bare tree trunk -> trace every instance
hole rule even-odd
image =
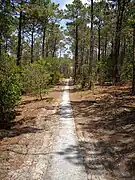
[[[75,30],[75,36],[76,34],[75,43],[75,57],[74,70],[74,84],[76,84],[77,79],[77,75],[78,61],[78,25],[76,25]]]
[[[120,49],[120,45],[121,33],[122,27],[123,17],[125,9],[125,5],[129,2],[125,0],[122,1],[118,1],[118,12],[117,17],[116,28],[115,37],[115,41],[113,55],[114,68],[113,71],[113,77],[114,83],[116,83],[120,81],[120,77],[118,67],[119,53]]]
[[[98,60],[100,63],[100,56],[101,44],[101,37],[100,28],[101,28],[99,24],[98,31]]]
[[[47,58],[49,53],[48,50],[48,39],[46,42],[46,56]]]
[[[85,46],[83,45],[82,44],[81,55],[80,68],[81,68],[84,63],[84,54]]]
[[[2,51],[2,35],[0,31],[0,59],[1,61]]]
[[[113,55],[114,45],[114,40],[112,36],[111,45],[111,57]]]
[[[104,56],[106,59],[107,55],[107,32],[106,35],[105,39],[104,52]]]
[[[18,37],[18,42],[17,55],[17,61],[16,62],[17,66],[19,66],[21,62],[20,63],[21,59],[21,40],[22,36],[21,38],[22,30],[22,17],[23,13],[24,12],[20,11],[19,24]]]
[[[55,38],[53,50],[52,55],[52,57],[55,57],[56,51],[56,46],[57,38]]]
[[[80,51],[79,58],[80,56],[79,60],[80,59],[78,63],[78,72],[79,76],[81,73],[81,69],[83,65],[84,57],[84,47],[83,43],[85,42],[81,42],[81,44],[82,44],[80,48]]]
[[[85,64],[89,64],[89,54],[90,50],[88,49],[87,48],[85,60]]]
[[[33,61],[34,56],[33,58],[34,45],[34,22],[33,24],[31,38],[31,63],[33,63],[34,59]]]
[[[99,21],[98,32],[98,64],[100,63],[100,59],[101,45],[101,36],[100,29],[101,31],[100,23]],[[98,66],[97,71],[98,80],[101,85],[101,79],[100,66]]]
[[[79,70],[81,72],[79,72],[81,75],[82,82],[81,83],[81,87],[84,88],[86,83],[86,80],[83,66],[84,62],[84,52],[85,46],[83,45],[81,52],[81,58]],[[83,41],[83,43],[84,43],[84,42]]]
[[[125,56],[126,50],[126,40],[125,35],[122,43],[122,45],[120,55],[120,65],[123,66]]]
[[[91,89],[92,85],[92,66],[93,58],[94,44],[94,39],[93,24],[93,16],[94,18],[93,11],[93,0],[91,0],[91,21],[90,36],[90,48],[89,63],[89,89]]]
[[[132,94],[135,95],[135,26],[134,24],[133,33],[133,72],[132,85]]]
[[[42,58],[46,57],[45,56],[45,43],[46,31],[46,24],[43,30],[43,34],[42,45]]]

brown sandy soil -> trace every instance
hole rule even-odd
[[[41,101],[31,96],[23,96],[22,100],[16,109],[17,111],[17,115],[12,128],[10,131],[0,131],[0,179],[3,180],[9,179],[11,180],[20,179],[24,180],[25,179],[42,179],[46,169],[48,161],[50,149],[52,148],[53,140],[55,136],[58,131],[59,127],[58,115],[56,115],[57,107],[58,107],[61,95],[61,90],[62,86],[59,86],[50,91],[47,95],[45,95],[43,100]]]
[[[116,87],[112,86],[106,86],[102,87],[96,86],[94,91],[86,90],[87,91],[71,90],[70,97],[72,102],[73,112],[75,119],[76,128],[80,146],[83,152],[84,156],[84,160],[89,179],[93,180],[97,179],[106,180],[135,180],[135,97],[131,96],[129,92],[129,87],[125,85]]]

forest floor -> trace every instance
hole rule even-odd
[[[71,104],[73,109],[73,116],[74,114],[76,128],[80,146],[83,152],[84,156],[84,161],[86,166],[86,170],[88,174],[88,179],[92,180],[94,179],[117,180],[134,180],[135,178],[135,97],[130,95],[130,90],[129,85],[124,85],[120,86],[101,86],[103,87],[95,86],[93,91],[87,90],[81,91],[78,89],[74,89],[70,91]]]
[[[134,180],[135,178],[135,101],[135,97],[130,95],[130,90],[129,85],[122,85],[120,86],[95,86],[94,91],[86,90],[82,91],[78,89],[74,89],[71,85],[70,95],[72,108],[73,108],[73,114],[80,148],[84,156],[84,162],[89,180]],[[17,111],[17,116],[10,131],[4,131],[0,130],[0,179],[5,180],[22,180],[26,179],[31,180],[44,179],[47,169],[54,141],[56,136],[58,136],[60,125],[60,117],[57,111],[61,98],[62,93],[61,92],[62,86],[54,88],[46,95],[42,101],[38,100],[34,97],[30,96],[23,96],[22,100],[16,109]]]
[[[22,96],[22,100],[16,109],[17,111],[17,115],[12,128],[8,131],[0,130],[0,180],[11,180],[38,179],[38,180],[42,179],[46,170],[48,162],[50,149],[52,148],[53,144],[53,140],[59,130],[59,118],[57,114],[56,115],[57,108],[60,102],[61,96],[61,90],[62,86],[58,86],[53,89],[46,95],[44,96],[42,102],[35,97],[29,96]]]

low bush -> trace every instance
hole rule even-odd
[[[41,60],[34,62],[34,63],[27,66],[25,68],[23,72],[24,82],[24,91],[27,92],[36,94],[40,94],[39,95],[42,100],[42,93],[46,91],[47,87],[51,77],[49,72],[48,72],[44,62],[43,60]]]
[[[42,93],[45,93],[49,87],[58,83],[61,76],[59,69],[59,63],[57,58],[44,58],[46,59],[41,59],[29,65],[25,66],[25,67],[23,71],[23,76],[24,82],[23,84],[24,88],[24,92],[27,92],[37,94],[41,97],[39,98],[42,99]]]
[[[21,95],[21,86],[22,88],[21,77],[19,71],[14,62],[13,58],[7,56],[3,56],[0,65],[1,63],[0,72],[0,128],[9,128],[13,119],[14,119],[15,115],[15,106],[20,99]]]

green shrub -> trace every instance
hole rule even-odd
[[[50,85],[54,85],[58,83],[60,78],[62,77],[60,71],[60,62],[58,58],[55,57],[51,58],[53,57],[50,57],[46,58],[42,60],[45,64],[45,66],[47,70],[51,77],[50,81],[49,82]]]
[[[42,61],[44,60],[40,60],[36,62],[33,62],[35,63],[29,65],[25,67],[23,75],[24,77],[24,91],[27,92],[32,93],[39,94],[39,95],[42,100],[42,93],[46,91],[48,85],[48,81],[49,82],[51,77],[50,76],[49,72],[48,72],[44,62]]]
[[[19,71],[15,64],[13,60],[13,58],[5,56],[6,57],[3,57],[0,63],[1,64],[0,71],[0,128],[9,128],[11,124],[11,121],[14,119],[15,115],[15,106],[20,99],[21,95],[21,83]]]
[[[37,94],[41,97],[39,98],[42,99],[42,93],[45,93],[47,90],[51,85],[54,85],[59,82],[61,75],[59,71],[59,63],[57,58],[44,58],[46,59],[41,59],[29,65],[25,66],[25,67],[23,71],[23,75],[24,81],[23,86],[24,84],[24,92]]]

